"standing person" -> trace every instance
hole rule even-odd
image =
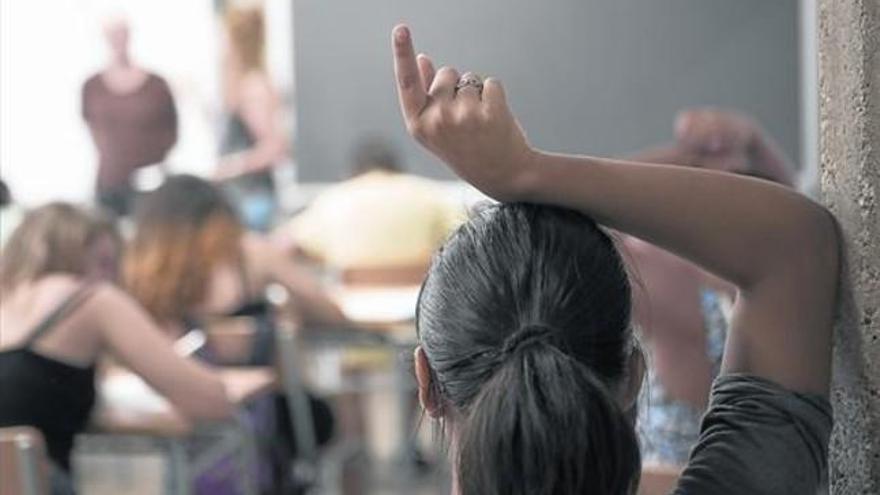
[[[288,157],[288,140],[284,131],[281,100],[265,68],[265,32],[263,11],[259,8],[231,8],[225,12],[226,52],[223,70],[225,121],[220,145],[221,161],[216,175],[233,202],[244,224],[251,229],[264,232],[271,227],[277,212],[277,199],[272,171]]]
[[[649,240],[703,267],[736,286],[736,300],[720,377],[716,379],[698,442],[674,491],[676,495],[814,494],[824,478],[833,416],[828,398],[831,373],[832,324],[839,280],[839,239],[834,219],[827,210],[791,190],[772,183],[715,171],[548,153],[532,147],[509,107],[501,82],[446,67],[435,71],[429,57],[416,57],[408,28],[398,25],[392,37],[400,104],[408,131],[463,179],[502,203],[475,217],[453,235],[436,257],[420,294],[416,325],[420,344],[414,355],[421,402],[429,415],[442,421],[450,437],[454,495],[631,494],[638,490],[641,461],[633,414],[645,364],[632,334],[630,284],[619,253],[601,225]]]
[[[130,26],[122,19],[112,19],[104,25],[104,33],[110,52],[110,61],[104,69],[87,80],[82,89],[82,115],[87,124],[97,150],[99,160],[95,191],[97,202],[118,215],[128,215],[134,194],[133,175],[141,167],[163,163],[169,151],[176,143],[178,132],[177,114],[172,94],[165,79],[138,66],[132,61],[129,51]]]

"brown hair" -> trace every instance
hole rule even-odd
[[[54,202],[35,209],[27,213],[22,221],[12,234],[5,247],[0,262],[0,284],[5,289],[10,289],[22,283],[32,282],[52,273],[65,273],[84,277],[88,266],[89,249],[94,242],[103,236],[109,236],[120,246],[122,241],[115,224],[111,218],[99,212],[90,211],[68,203]]]
[[[130,293],[160,322],[179,320],[188,315],[194,307],[203,302],[208,292],[211,273],[218,265],[241,262],[241,240],[243,229],[232,208],[217,188],[205,181],[192,176],[181,175],[169,178],[163,185],[143,198],[138,205],[135,216],[136,232],[125,257],[124,268],[124,281]]]
[[[253,70],[262,71],[265,65],[265,32],[264,15],[261,9],[256,7],[249,8],[230,8],[225,12],[224,21],[231,45],[238,56],[241,64],[241,69],[245,72]]]

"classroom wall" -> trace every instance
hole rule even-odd
[[[300,179],[331,180],[346,176],[348,151],[356,138],[363,134],[389,135],[406,154],[411,169],[428,175],[446,176],[447,172],[405,138],[396,104],[389,47],[389,32],[395,22],[405,21],[412,25],[418,49],[430,52],[438,63],[498,76],[505,81],[511,103],[535,145],[553,150],[618,155],[671,138],[673,116],[683,106],[711,104],[738,107],[756,116],[795,159],[799,155],[797,1],[793,0],[559,0],[547,3],[530,0],[500,0],[425,2],[398,0],[297,0],[294,5],[295,78],[298,127],[296,150]]]

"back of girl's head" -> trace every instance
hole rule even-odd
[[[435,258],[421,294],[417,314],[419,338],[431,369],[434,398],[450,432],[460,495],[625,494],[637,483],[640,457],[633,426],[617,401],[627,378],[632,347],[629,282],[620,257],[611,240],[590,218],[576,212],[547,206],[505,203],[480,211],[449,240]]]
[[[171,176],[159,187],[139,200],[135,209],[135,234],[129,247],[124,265],[124,278],[129,291],[159,320],[181,318],[196,305],[203,301],[212,271],[220,264],[237,262],[241,249],[240,245],[243,229],[232,206],[217,187],[202,179],[188,175]]]
[[[115,224],[109,217],[68,203],[56,202],[29,211],[8,240],[0,260],[0,284],[5,288],[11,288],[21,283],[33,282],[49,274],[65,274],[77,276],[89,276],[94,263],[92,247],[104,236],[120,247],[122,242]]]

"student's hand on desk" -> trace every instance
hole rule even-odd
[[[431,60],[425,55],[415,56],[410,30],[403,25],[395,27],[392,35],[396,77],[401,108],[408,132],[426,148],[445,162],[460,176],[490,196],[503,201],[520,200],[529,175],[532,151],[519,124],[508,107],[502,85],[497,79],[489,78],[484,81],[481,89],[479,84],[462,85],[468,78],[477,77],[469,73],[461,75],[454,68],[444,67],[435,71]]]

